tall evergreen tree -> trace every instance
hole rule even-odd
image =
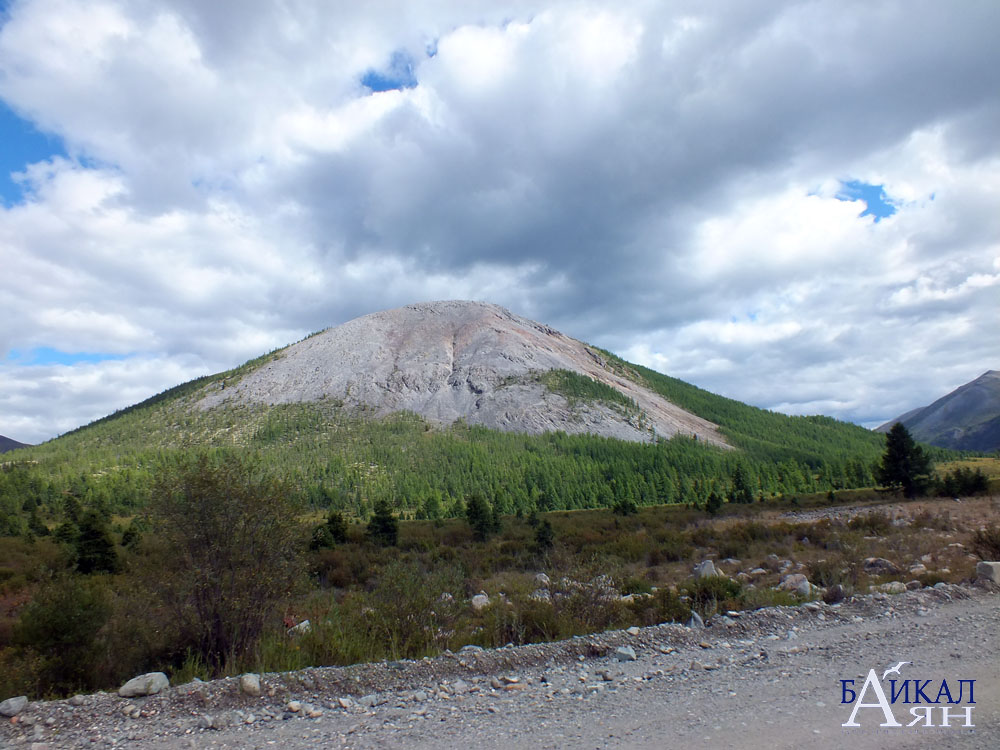
[[[883,486],[902,490],[905,497],[912,498],[919,494],[926,488],[931,470],[931,462],[929,457],[921,446],[916,443],[902,422],[898,422],[890,429],[886,439],[886,449],[876,473],[876,479]]]
[[[79,533],[75,543],[77,568],[80,573],[88,574],[100,572],[115,573],[119,568],[119,560],[114,543],[106,524],[96,512],[89,512],[84,515],[80,522]]]

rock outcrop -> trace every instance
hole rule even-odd
[[[216,381],[199,401],[201,409],[227,404],[274,404],[330,400],[379,416],[409,410],[435,423],[450,424],[458,420],[506,431],[533,433],[560,430],[569,433],[590,433],[645,443],[683,433],[717,445],[727,445],[715,425],[665,400],[613,365],[598,351],[547,326],[516,315],[499,306],[485,303],[452,301],[418,304],[364,316],[291,345],[233,382]],[[635,403],[633,408],[598,400],[570,399],[542,384],[538,375],[553,370],[567,370],[610,386]]]

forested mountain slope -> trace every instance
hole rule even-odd
[[[175,453],[196,450],[232,450],[255,453],[266,469],[284,478],[303,500],[316,507],[339,507],[364,518],[377,500],[386,499],[403,513],[429,517],[461,513],[467,495],[483,493],[502,512],[609,506],[618,503],[706,502],[710,496],[733,497],[736,475],[754,497],[873,485],[872,468],[885,445],[882,435],[825,417],[791,417],[762,410],[711,393],[562,336],[539,324],[493,317],[494,306],[478,306],[491,314],[479,318],[505,331],[529,325],[551,351],[542,353],[529,348],[531,368],[499,355],[509,369],[492,371],[467,366],[459,341],[449,345],[460,354],[452,370],[462,399],[475,405],[476,388],[496,400],[511,388],[526,396],[536,415],[551,419],[539,404],[553,404],[571,429],[500,431],[461,416],[451,424],[439,411],[429,417],[333,392],[328,383],[351,381],[331,370],[317,390],[315,371],[289,369],[290,361],[315,363],[323,333],[251,361],[231,371],[194,380],[18,455],[29,459],[0,473],[0,533],[21,533],[29,523],[56,524],[67,496],[105,512],[130,513],[144,503],[158,462]],[[583,432],[580,423],[625,424],[639,439],[625,440]],[[393,397],[433,385],[440,367],[423,365],[427,379],[404,381]],[[687,427],[667,440],[657,414],[683,415]],[[311,400],[287,398],[274,384],[314,388]],[[573,370],[555,366],[575,363],[566,351],[586,357],[587,368]],[[466,350],[487,350],[499,337],[490,333]],[[424,393],[419,398],[454,405],[454,398]],[[385,368],[383,358],[381,382],[406,367]],[[310,353],[305,359],[288,355],[297,346]],[[350,365],[359,376],[368,378],[360,361]],[[479,334],[470,329],[462,333],[471,341]],[[532,334],[516,335],[533,346]]]

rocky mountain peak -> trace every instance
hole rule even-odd
[[[270,404],[335,400],[347,407],[365,409],[377,416],[408,410],[441,425],[460,420],[500,430],[534,433],[557,430],[573,433],[585,432],[637,441],[649,441],[682,433],[720,445],[726,445],[715,425],[684,410],[643,386],[636,377],[606,361],[600,352],[545,325],[519,316],[495,304],[466,301],[442,301],[409,305],[366,315],[322,332],[289,347],[235,382],[215,383],[198,404],[205,409],[228,403]],[[555,371],[584,376],[618,391],[625,399],[577,399],[552,387],[545,374]]]

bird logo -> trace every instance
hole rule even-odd
[[[885,680],[887,676],[891,674],[895,674],[900,675],[900,668],[905,665],[912,663],[908,661],[902,661],[904,662],[899,662],[893,667],[886,670],[883,674],[881,679]]]

